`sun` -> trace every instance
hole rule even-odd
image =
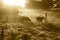
[[[25,7],[26,5],[26,0],[4,0],[2,1],[4,5],[8,5],[12,6],[16,5],[15,6]]]

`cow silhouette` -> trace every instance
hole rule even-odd
[[[19,21],[25,25],[30,26],[34,26],[34,24],[29,17],[23,16],[21,16],[19,20]]]
[[[31,22],[30,18],[29,17],[21,16],[20,19],[20,21],[25,22]]]
[[[43,21],[44,19],[45,21],[45,17],[36,17],[36,21],[37,19],[39,25],[40,22],[40,25]]]

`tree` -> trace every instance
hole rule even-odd
[[[33,0],[29,0],[27,4],[27,8],[34,9],[39,9],[46,10],[50,10],[51,12],[51,8],[60,8],[60,1],[58,0],[43,0],[39,1]],[[59,10],[60,10],[60,9],[56,9]],[[54,10],[55,12],[55,9]]]
[[[49,9],[53,6],[53,1],[51,0],[45,0],[39,1],[33,0],[29,0],[29,3],[27,5],[28,8],[39,9],[46,9],[44,10]]]

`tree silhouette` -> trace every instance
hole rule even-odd
[[[45,0],[39,1],[33,0],[29,0],[29,3],[27,3],[27,8],[37,9],[41,9],[45,10],[50,9],[55,5],[53,4],[57,4],[57,8],[60,8],[60,1],[58,0],[55,1],[51,0]]]

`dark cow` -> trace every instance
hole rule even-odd
[[[21,16],[20,19],[22,21],[30,22],[32,21],[28,18],[30,17]]]
[[[34,26],[34,24],[29,17],[23,16],[22,15],[19,19],[20,22],[28,26]]]
[[[39,22],[37,23],[41,23],[44,22],[42,21],[46,19],[43,17],[38,17],[35,19]]]

